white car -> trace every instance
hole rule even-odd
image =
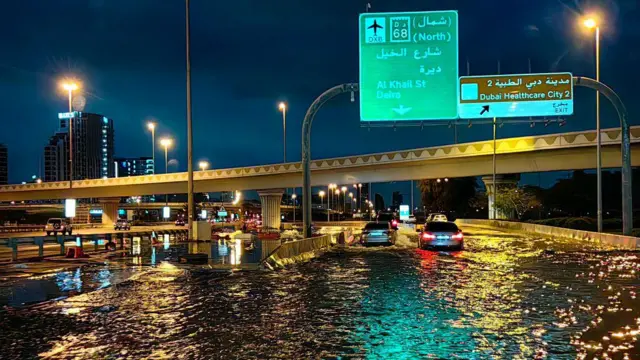
[[[45,229],[47,236],[51,236],[52,233],[55,237],[59,232],[63,235],[67,234],[72,235],[73,226],[72,226],[71,222],[66,219],[62,218],[50,218],[47,222]]]

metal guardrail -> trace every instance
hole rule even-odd
[[[25,232],[40,231],[44,231],[45,225],[12,225],[8,226],[0,226],[0,233],[6,233]]]
[[[73,241],[76,241],[76,247],[84,248],[84,243],[89,241],[93,242],[93,250],[98,251],[101,245],[100,241],[114,242],[118,240],[120,250],[124,249],[124,241],[125,237],[131,238],[137,236],[150,237],[153,231],[159,236],[166,234],[176,235],[188,233],[188,229],[153,229],[155,230],[138,231],[120,232],[110,231],[103,234],[54,236],[42,236],[18,238],[10,238],[0,239],[0,246],[5,246],[11,248],[11,262],[19,261],[19,250],[21,245],[34,245],[38,246],[38,258],[44,257],[44,246],[47,244],[57,244],[61,247],[58,255],[65,255],[66,247],[65,243]]]

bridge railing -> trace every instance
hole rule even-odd
[[[5,233],[29,232],[40,231],[44,231],[45,225],[29,224],[21,224],[23,225],[18,225],[0,226],[0,234]]]
[[[84,249],[89,244],[93,244],[92,249],[85,249],[92,251],[106,250],[105,245],[109,242],[117,243],[119,250],[125,250],[125,238],[132,238],[137,236],[144,237],[151,237],[152,230],[138,231],[133,231],[127,232],[108,232],[101,234],[82,235],[19,237],[0,238],[0,263],[10,261],[15,262],[25,257],[24,253],[28,251],[34,254],[25,258],[41,258],[49,256],[65,255],[66,248],[72,246],[78,247]],[[171,234],[178,235],[187,233],[187,228],[183,229],[157,229],[153,230],[159,236],[166,234]],[[59,245],[59,251],[55,252],[55,248],[47,254],[45,254],[45,245],[52,245]],[[9,248],[10,256],[7,251],[2,251],[3,248]],[[32,246],[37,246],[37,255],[35,255],[35,250]],[[21,249],[23,256],[20,258]],[[27,246],[31,248],[26,250]]]

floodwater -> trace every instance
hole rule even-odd
[[[164,260],[145,267],[125,282],[57,301],[19,308],[6,308],[0,315],[0,358],[7,359],[121,359],[459,359],[639,359],[640,303],[636,298],[639,283],[640,258],[638,253],[594,251],[594,245],[519,237],[491,231],[477,231],[466,236],[466,251],[449,253],[419,250],[404,244],[388,248],[359,248],[335,249],[309,262],[275,272],[224,272],[201,268],[180,268]]]

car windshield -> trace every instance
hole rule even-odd
[[[48,222],[48,223],[53,224],[59,224],[61,223],[61,219],[50,219]]]
[[[388,230],[388,224],[386,223],[369,223],[365,226],[365,230]]]
[[[433,222],[427,224],[427,228],[425,228],[429,231],[450,231],[455,232],[459,230],[455,223],[449,222]]]

